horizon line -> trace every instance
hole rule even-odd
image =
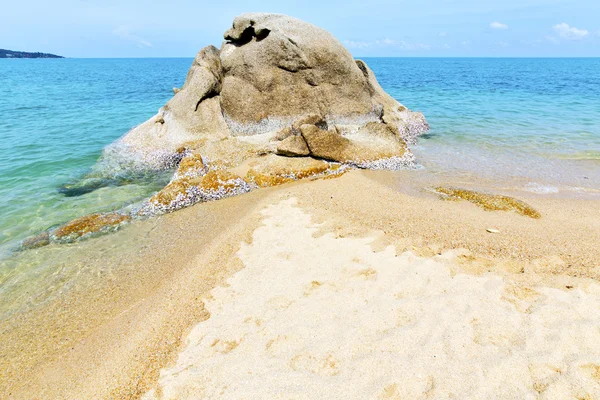
[[[600,56],[354,56],[352,57],[356,59],[365,58],[396,58],[433,59],[438,59],[442,58],[453,59],[459,58],[464,59],[595,59],[600,58]],[[162,59],[190,59],[196,56],[175,56],[135,57],[136,56],[128,57],[80,57],[60,56],[63,58],[40,58],[14,57],[1,58],[0,60],[6,59],[15,60],[30,60],[39,59],[48,60],[81,59]]]

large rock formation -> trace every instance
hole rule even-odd
[[[372,72],[363,61],[357,60],[329,33],[310,24],[285,15],[251,13],[237,17],[224,36],[225,40],[220,50],[211,45],[203,49],[195,57],[184,84],[157,114],[105,149],[101,160],[84,179],[74,184],[65,185],[61,190],[65,195],[74,196],[89,192],[103,186],[128,183],[132,177],[149,177],[156,170],[177,168],[169,184],[134,211],[86,216],[26,240],[22,248],[35,248],[54,242],[59,243],[77,240],[116,229],[133,217],[175,210],[198,202],[218,199],[247,192],[255,188],[278,185],[299,179],[340,176],[350,168],[378,168],[395,169],[412,164],[413,158],[407,146],[428,127],[422,114],[411,112],[382,90]]]
[[[297,19],[279,14],[250,13],[235,18],[232,27],[226,31],[221,50],[209,45],[198,53],[189,71],[183,88],[175,90],[175,95],[156,115],[124,136],[117,145],[129,154],[133,152],[152,167],[176,163],[183,149],[193,149],[208,160],[222,162],[234,166],[249,158],[272,153],[284,156],[308,156],[365,167],[399,167],[411,159],[406,144],[428,128],[422,114],[411,112],[383,91],[372,72],[363,61],[353,59],[350,53],[329,32]]]

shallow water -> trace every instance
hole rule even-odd
[[[134,201],[141,200],[160,188],[166,177],[161,176],[156,179],[140,179],[127,183],[122,180],[99,190],[80,196],[68,197],[59,190],[61,186],[75,181],[90,170],[100,155],[102,148],[154,114],[172,95],[172,87],[183,83],[190,59],[102,60],[67,59],[51,60],[15,60],[0,61],[0,111],[5,117],[0,123],[0,246],[0,255],[14,245],[16,240],[87,213],[117,209]]]
[[[432,173],[468,177],[476,176],[497,181],[499,185],[507,185],[541,193],[545,192],[585,193],[598,196],[600,187],[600,90],[600,59],[372,59],[368,61],[385,90],[410,108],[424,112],[432,129],[415,149],[418,159]]]
[[[600,188],[600,88],[600,59],[366,59],[383,88],[411,109],[424,112],[432,128],[414,149],[420,163],[432,174],[465,177],[480,176],[513,187],[543,194],[571,193],[597,195]],[[100,156],[102,148],[154,114],[172,95],[172,88],[183,84],[191,59],[76,59],[34,60],[0,60],[0,111],[6,116],[0,124],[0,256],[10,251],[25,237],[87,213],[117,209],[147,197],[164,185],[168,175],[144,176],[113,176],[97,190],[83,194],[63,189],[87,174]]]

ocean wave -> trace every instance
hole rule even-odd
[[[568,160],[594,161],[600,162],[600,151],[581,151],[583,152],[578,152],[570,154],[566,154],[558,155],[557,158]]]

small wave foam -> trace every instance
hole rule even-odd
[[[171,171],[185,154],[165,151],[142,152],[135,150],[129,145],[120,142],[116,142],[105,147],[100,158],[90,171],[79,178],[61,185],[57,190],[69,198],[89,193],[101,188],[109,186],[121,186],[134,183],[151,184],[160,181],[169,181],[159,172],[166,171]]]
[[[544,185],[534,182],[529,182],[524,188],[524,190],[530,192],[540,194],[552,194],[559,193],[559,188],[554,186]]]
[[[142,151],[120,141],[118,141],[105,147],[98,162],[93,168],[95,171],[99,171],[105,174],[117,175],[125,171],[137,171],[162,170],[174,168],[185,154],[171,151]]]

